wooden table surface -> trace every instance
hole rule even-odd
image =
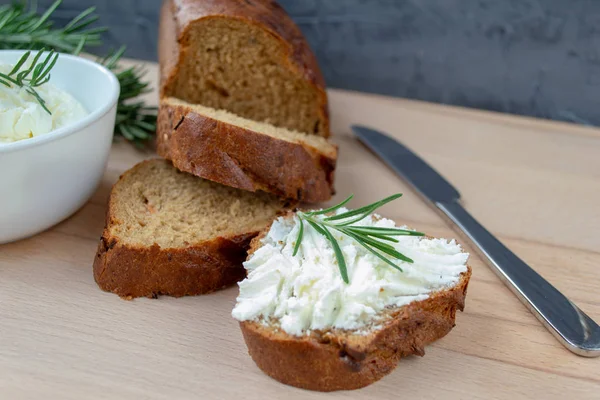
[[[287,387],[263,375],[247,354],[240,330],[229,314],[238,291],[236,287],[203,297],[140,299],[128,302],[98,289],[92,278],[92,262],[102,228],[106,200],[111,186],[122,172],[153,154],[140,152],[125,143],[115,143],[103,181],[91,201],[72,217],[48,231],[26,240],[0,246],[0,399],[42,398],[79,399],[97,398],[176,399],[209,398],[232,399],[300,398],[363,399],[512,399],[600,399],[600,359],[579,358],[562,348],[475,254],[470,257],[473,273],[464,313],[457,315],[457,327],[446,337],[426,349],[426,356],[402,359],[395,371],[380,381],[359,391],[324,394]],[[600,316],[600,130],[578,126],[336,90],[330,90],[332,128],[340,148],[336,201],[354,192],[354,205],[362,205],[397,191],[406,196],[383,209],[381,213],[435,236],[456,236],[449,226],[396,176],[351,137],[350,123],[367,124],[396,136],[431,163],[461,191],[465,207],[508,246],[598,321]],[[156,76],[156,65],[149,65],[151,76]]]

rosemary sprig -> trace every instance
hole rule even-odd
[[[146,106],[143,101],[131,101],[143,94],[150,92],[149,83],[142,80],[146,72],[143,67],[137,66],[124,69],[117,64],[125,51],[125,45],[98,61],[114,73],[120,82],[121,90],[117,106],[117,112],[115,124],[115,132],[138,146],[142,146],[144,142],[152,137],[156,129],[156,116],[157,108]]]
[[[43,48],[48,48],[56,51],[77,54],[91,47],[102,45],[102,33],[107,31],[107,27],[89,27],[99,19],[95,13],[95,7],[90,7],[82,12],[61,28],[55,27],[52,21],[52,16],[63,0],[57,0],[42,14],[38,13],[36,0],[14,1],[10,4],[0,6],[0,49],[22,49],[39,50]],[[124,68],[120,66],[119,62],[125,51],[124,47],[110,54],[99,61],[116,74],[121,87],[121,93],[118,101],[115,128],[115,133],[139,146],[154,136],[156,128],[156,108],[146,106],[144,102],[135,100],[139,95],[149,91],[148,82],[144,81],[145,72],[141,67]]]
[[[35,88],[40,86],[49,81],[50,77],[50,72],[54,66],[58,58],[59,54],[51,50],[43,61],[38,62],[44,51],[44,48],[36,54],[28,68],[20,70],[30,57],[32,51],[27,51],[19,60],[8,74],[0,73],[0,83],[10,88],[14,85],[24,89],[35,98],[47,113],[51,114],[50,110],[47,108],[45,100],[38,93]]]
[[[101,33],[107,31],[106,27],[88,28],[91,24],[98,20],[98,16],[92,15],[96,7],[91,7],[85,10],[72,20],[63,28],[55,28],[50,18],[63,0],[57,0],[42,14],[37,14],[37,1],[14,1],[10,4],[0,6],[0,49],[39,49],[46,47],[59,51],[77,54],[86,46],[97,46],[101,44]]]
[[[330,231],[335,230],[353,239],[368,251],[392,267],[402,272],[402,268],[388,257],[410,263],[414,261],[397,251],[393,246],[385,242],[399,242],[393,236],[423,236],[423,233],[404,229],[357,226],[353,224],[367,217],[380,207],[402,196],[402,194],[395,194],[379,201],[357,209],[351,210],[338,214],[330,215],[346,204],[352,199],[353,195],[336,205],[326,209],[308,212],[297,212],[300,225],[292,255],[296,256],[304,235],[304,221],[308,224],[331,243],[343,281],[349,283],[347,268],[345,259],[338,242]],[[323,215],[329,215],[324,218],[315,218]]]

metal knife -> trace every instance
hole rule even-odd
[[[461,205],[459,192],[436,171],[417,155],[396,140],[374,130],[360,126],[351,126],[359,140],[383,160],[390,167],[416,189],[424,198],[428,200],[460,228],[478,249],[494,271],[500,278],[561,343],[568,349],[577,355],[589,357],[600,356],[600,326],[553,286],[506,247],[470,215]]]

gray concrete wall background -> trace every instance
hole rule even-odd
[[[600,1],[587,0],[279,0],[299,25],[316,53],[329,86],[526,115],[600,125],[598,108],[600,94]],[[160,0],[65,0],[56,15],[64,22],[88,6],[96,5],[102,24],[110,26],[111,30],[106,36],[107,47],[128,44],[128,55],[145,59],[156,59],[157,22]],[[41,7],[47,6],[53,0],[38,0]]]

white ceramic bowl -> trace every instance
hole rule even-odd
[[[118,81],[112,73],[97,63],[75,56],[61,54],[51,73],[51,82],[75,97],[89,113],[86,117],[72,124],[43,135],[11,143],[0,143],[0,243],[6,243],[33,235],[50,227],[68,217],[80,208],[94,192],[103,174],[112,142],[117,101],[120,89]],[[0,63],[15,64],[25,51],[1,50]]]

